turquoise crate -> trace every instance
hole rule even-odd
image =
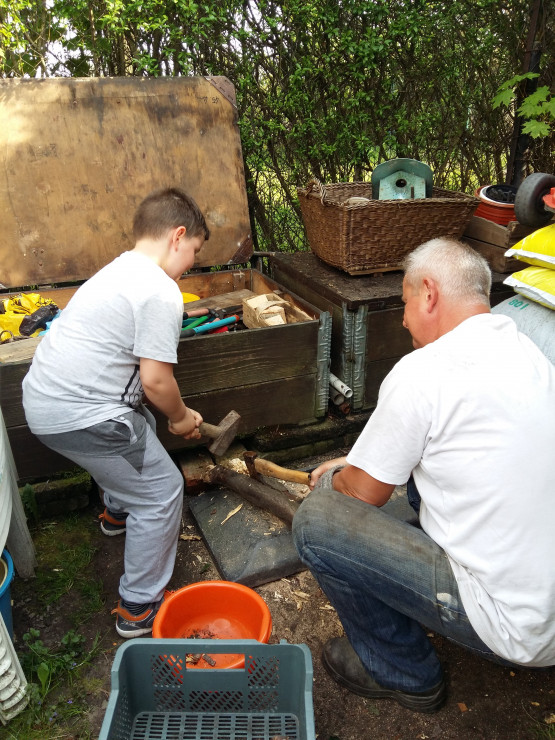
[[[203,640],[138,638],[124,644],[117,649],[111,673],[111,694],[98,740],[270,740],[278,736],[290,740],[315,740],[312,694],[313,669],[310,651],[306,645],[288,644],[285,640],[273,646],[250,640]],[[211,655],[216,654],[244,655],[244,667],[236,669],[199,668],[186,663],[187,656]]]

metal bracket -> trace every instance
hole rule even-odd
[[[205,79],[217,89],[228,102],[236,108],[237,108],[235,88],[232,82],[226,76],[206,76]]]

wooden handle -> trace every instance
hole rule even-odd
[[[199,431],[201,435],[214,439],[218,438],[220,436],[221,430],[218,426],[210,424],[206,422],[202,422],[199,427]]]
[[[309,485],[310,477],[309,473],[284,468],[268,460],[256,457],[254,462],[256,470],[258,473],[291,482]]]

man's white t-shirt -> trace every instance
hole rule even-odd
[[[30,369],[23,382],[23,404],[28,425],[34,434],[55,434],[86,428],[140,405],[144,396],[139,374],[140,359],[145,358],[175,364],[183,314],[183,299],[176,282],[148,257],[136,251],[127,251],[118,257],[98,272],[79,288],[38,346]]]
[[[346,460],[382,482],[400,485],[412,474],[422,499],[420,518],[422,529],[445,550],[451,563],[469,620],[482,640],[498,655],[519,664],[538,666],[555,665],[555,369],[530,339],[518,332],[515,323],[507,316],[487,314],[474,316],[434,342],[403,357],[383,381],[377,407]]]

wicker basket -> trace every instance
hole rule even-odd
[[[372,200],[360,203],[345,204],[352,197],[372,198],[372,186],[366,182],[341,183],[324,186],[317,180],[311,180],[305,189],[298,189],[301,210],[311,250],[323,261],[352,275],[400,269],[403,258],[416,247],[429,239],[442,236],[456,238],[462,235],[466,225],[480,202],[478,198],[462,193],[433,188],[432,198],[408,200]]]

